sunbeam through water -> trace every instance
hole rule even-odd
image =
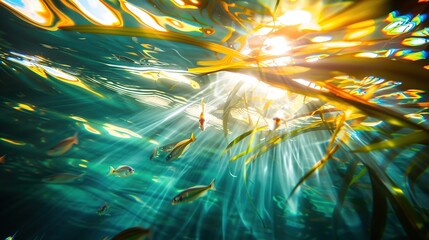
[[[0,239],[283,239],[429,239],[428,181],[429,153],[428,95],[429,83],[429,0],[398,1],[378,0],[273,0],[269,1],[195,0],[0,0],[0,112],[0,189],[2,196]]]

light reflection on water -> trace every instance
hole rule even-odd
[[[428,58],[427,3],[401,4],[385,1],[267,1],[149,1],[40,1],[0,0],[2,26],[0,30],[1,91],[0,148],[0,190],[4,191],[0,238],[15,235],[17,239],[109,239],[122,230],[136,226],[151,228],[155,239],[258,239],[369,238],[381,233],[384,238],[426,237],[428,190],[424,183],[427,179],[428,104],[427,93]],[[197,185],[206,185],[216,178],[216,189],[192,203],[172,206],[170,201],[182,190]],[[193,132],[196,139],[182,157],[171,162],[165,160],[169,153],[161,151],[162,146],[188,139]],[[78,143],[62,156],[48,156],[47,151],[77,131]],[[108,175],[110,165],[116,168],[122,165],[132,166],[136,172],[126,179]],[[204,102],[205,131],[199,129],[203,97]],[[321,165],[295,189],[296,184],[317,164]],[[100,215],[96,211],[107,202],[109,207],[106,214]],[[406,221],[397,206],[411,213]],[[386,213],[375,211],[386,207]]]

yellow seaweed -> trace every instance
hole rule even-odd
[[[354,150],[351,152],[366,152],[385,149],[397,148],[420,143],[427,142],[429,139],[429,135],[427,132],[423,131],[414,131],[414,132],[407,134],[403,136],[391,139],[387,139],[380,142],[371,144]]]

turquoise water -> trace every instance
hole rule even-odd
[[[428,83],[429,69],[427,3],[414,1],[395,3],[388,1],[276,1],[261,3],[257,1],[203,1],[198,4],[188,1],[9,1],[0,1],[0,120],[0,186],[2,207],[0,211],[0,238],[31,239],[110,239],[123,230],[137,226],[151,230],[152,239],[366,239],[371,237],[385,239],[428,239],[428,148]],[[190,203],[171,205],[173,198],[184,190],[197,185],[208,185],[214,178],[216,189]],[[169,152],[162,151],[163,146],[189,139],[192,133],[196,138],[177,160],[166,161]],[[53,157],[48,150],[77,133],[77,143],[64,153]],[[124,165],[132,167],[135,173],[124,178],[108,174],[110,166],[117,168]],[[204,131],[198,126],[203,108],[205,117]],[[287,19],[292,10],[304,11]]]

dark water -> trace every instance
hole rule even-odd
[[[260,3],[256,1],[133,1],[33,1],[3,0],[0,9],[0,156],[5,156],[0,164],[0,238],[27,239],[108,239],[130,227],[150,228],[154,239],[366,239],[371,237],[385,239],[428,238],[428,145],[429,135],[428,117],[429,37],[427,3],[422,1],[287,1]],[[214,178],[216,189],[190,203],[171,205],[172,199],[183,190],[196,185],[208,185]],[[190,138],[192,132],[196,139],[179,159],[169,162],[160,147]],[[50,156],[49,149],[76,133],[78,143],[59,156]],[[108,174],[110,166],[116,168],[122,165],[129,165],[136,171],[133,175],[123,178]],[[203,98],[204,104],[205,130],[198,128]],[[239,140],[226,152],[227,146],[240,135],[253,129],[258,129]],[[293,10],[301,10],[291,17],[284,17]],[[108,210],[99,214],[99,209],[106,204]],[[272,118],[280,118],[278,127]],[[273,17],[286,20],[272,22]],[[278,43],[276,37],[287,37]],[[311,168],[323,164],[312,173]]]

